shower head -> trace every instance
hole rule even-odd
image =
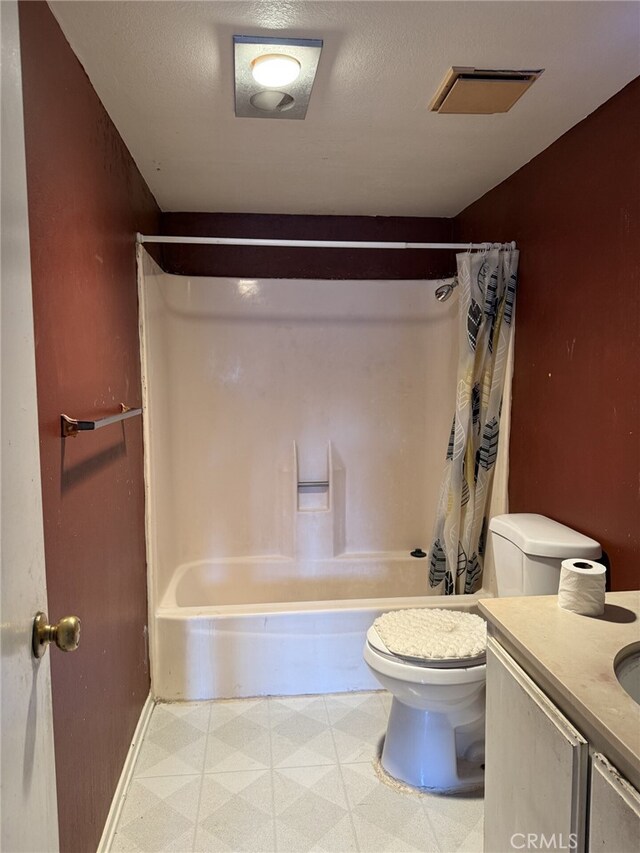
[[[447,283],[440,286],[435,290],[435,296],[438,301],[442,302],[446,302],[450,297],[458,283],[456,278],[451,283]]]

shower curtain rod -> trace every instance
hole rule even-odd
[[[138,233],[136,238],[138,243],[164,243],[243,246],[276,247],[319,248],[376,249],[414,249],[485,250],[493,246],[498,246],[502,249],[516,249],[516,242],[504,243],[431,243],[356,241],[300,240],[245,238],[217,237],[196,237],[153,235],[145,235]]]

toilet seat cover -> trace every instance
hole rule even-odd
[[[368,634],[368,639],[373,647],[384,653],[427,665],[470,665],[482,662],[486,651],[486,622],[480,616],[460,611],[430,608],[390,611],[377,618]]]

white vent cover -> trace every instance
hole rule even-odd
[[[430,111],[447,114],[490,114],[507,112],[542,73],[544,69],[530,70],[486,70],[458,66],[450,69],[429,106]]]

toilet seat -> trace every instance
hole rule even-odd
[[[482,618],[463,611],[432,609],[411,609],[390,611],[377,618],[367,632],[367,642],[380,654],[392,660],[403,661],[411,665],[437,669],[455,669],[482,665],[486,660],[486,624]]]
[[[486,660],[486,653],[470,658],[455,658],[433,659],[418,658],[395,653],[386,646],[372,625],[367,632],[366,638],[368,644],[375,653],[401,664],[416,666],[425,669],[450,669],[465,668],[482,665]]]
[[[474,659],[473,663],[466,662],[447,666],[432,666],[426,660],[414,661],[409,661],[392,654],[385,653],[370,643],[368,637],[364,647],[364,658],[367,664],[375,671],[389,677],[408,684],[425,685],[461,685],[473,682],[481,682],[485,680],[486,664],[484,658]]]

